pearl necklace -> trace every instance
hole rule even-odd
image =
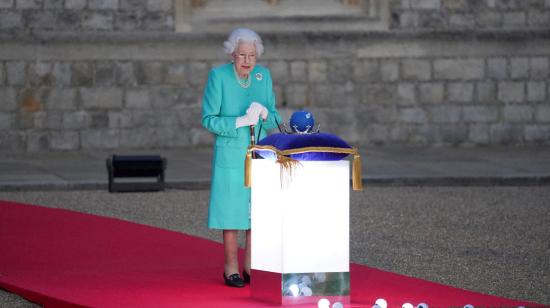
[[[234,73],[237,81],[239,85],[243,88],[249,88],[249,87],[251,83],[251,80],[250,73],[246,79],[241,79],[238,74],[235,68],[235,66],[233,66]]]

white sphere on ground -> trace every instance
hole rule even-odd
[[[381,308],[379,305],[375,304],[370,308]]]
[[[344,308],[343,304],[339,302],[335,302],[332,306],[332,308]]]
[[[414,308],[414,306],[410,303],[404,303],[402,306],[402,308]]]
[[[375,303],[376,304],[382,308],[387,308],[387,301],[385,299],[381,298],[380,298],[376,300]]]
[[[463,307],[465,308],[474,308],[474,306],[470,304],[468,304]]]
[[[324,298],[323,298],[318,301],[318,308],[330,308],[330,301],[328,299]]]
[[[419,303],[417,306],[417,308],[429,308],[429,306],[425,303]]]

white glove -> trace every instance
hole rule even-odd
[[[237,118],[236,121],[236,128],[247,126],[256,125],[258,121],[259,117],[259,114],[248,113],[244,115]]]
[[[268,110],[261,104],[257,102],[252,102],[252,103],[247,110],[247,114],[250,113],[254,114],[258,114],[263,118],[261,119],[266,120],[268,116]]]

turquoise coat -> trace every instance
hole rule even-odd
[[[244,164],[247,148],[250,143],[250,127],[235,128],[237,117],[244,115],[252,102],[258,102],[267,108],[269,112],[268,119],[261,124],[260,140],[266,135],[266,131],[277,127],[277,122],[281,124],[281,118],[275,107],[275,97],[273,92],[271,75],[268,69],[256,64],[251,74],[251,85],[247,88],[242,88],[237,81],[232,62],[212,69],[209,73],[208,81],[205,87],[202,103],[202,125],[215,135],[215,141],[212,165],[211,193],[209,202],[208,223],[208,228],[230,230],[245,230],[250,229],[250,189],[244,186]],[[260,124],[256,124],[256,135],[257,137]]]

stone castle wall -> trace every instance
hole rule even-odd
[[[355,145],[391,144],[428,145],[538,144],[550,142],[550,1],[487,0],[483,1],[419,0],[390,1],[391,28],[387,31],[294,33],[262,33],[267,52],[259,62],[271,68],[280,110],[286,121],[292,111],[305,107],[313,112],[323,131],[336,133]],[[115,0],[0,0],[0,149],[24,151],[170,147],[186,147],[212,145],[213,137],[199,125],[202,90],[209,69],[228,60],[221,50],[224,34],[174,33],[174,6],[173,1]]]

